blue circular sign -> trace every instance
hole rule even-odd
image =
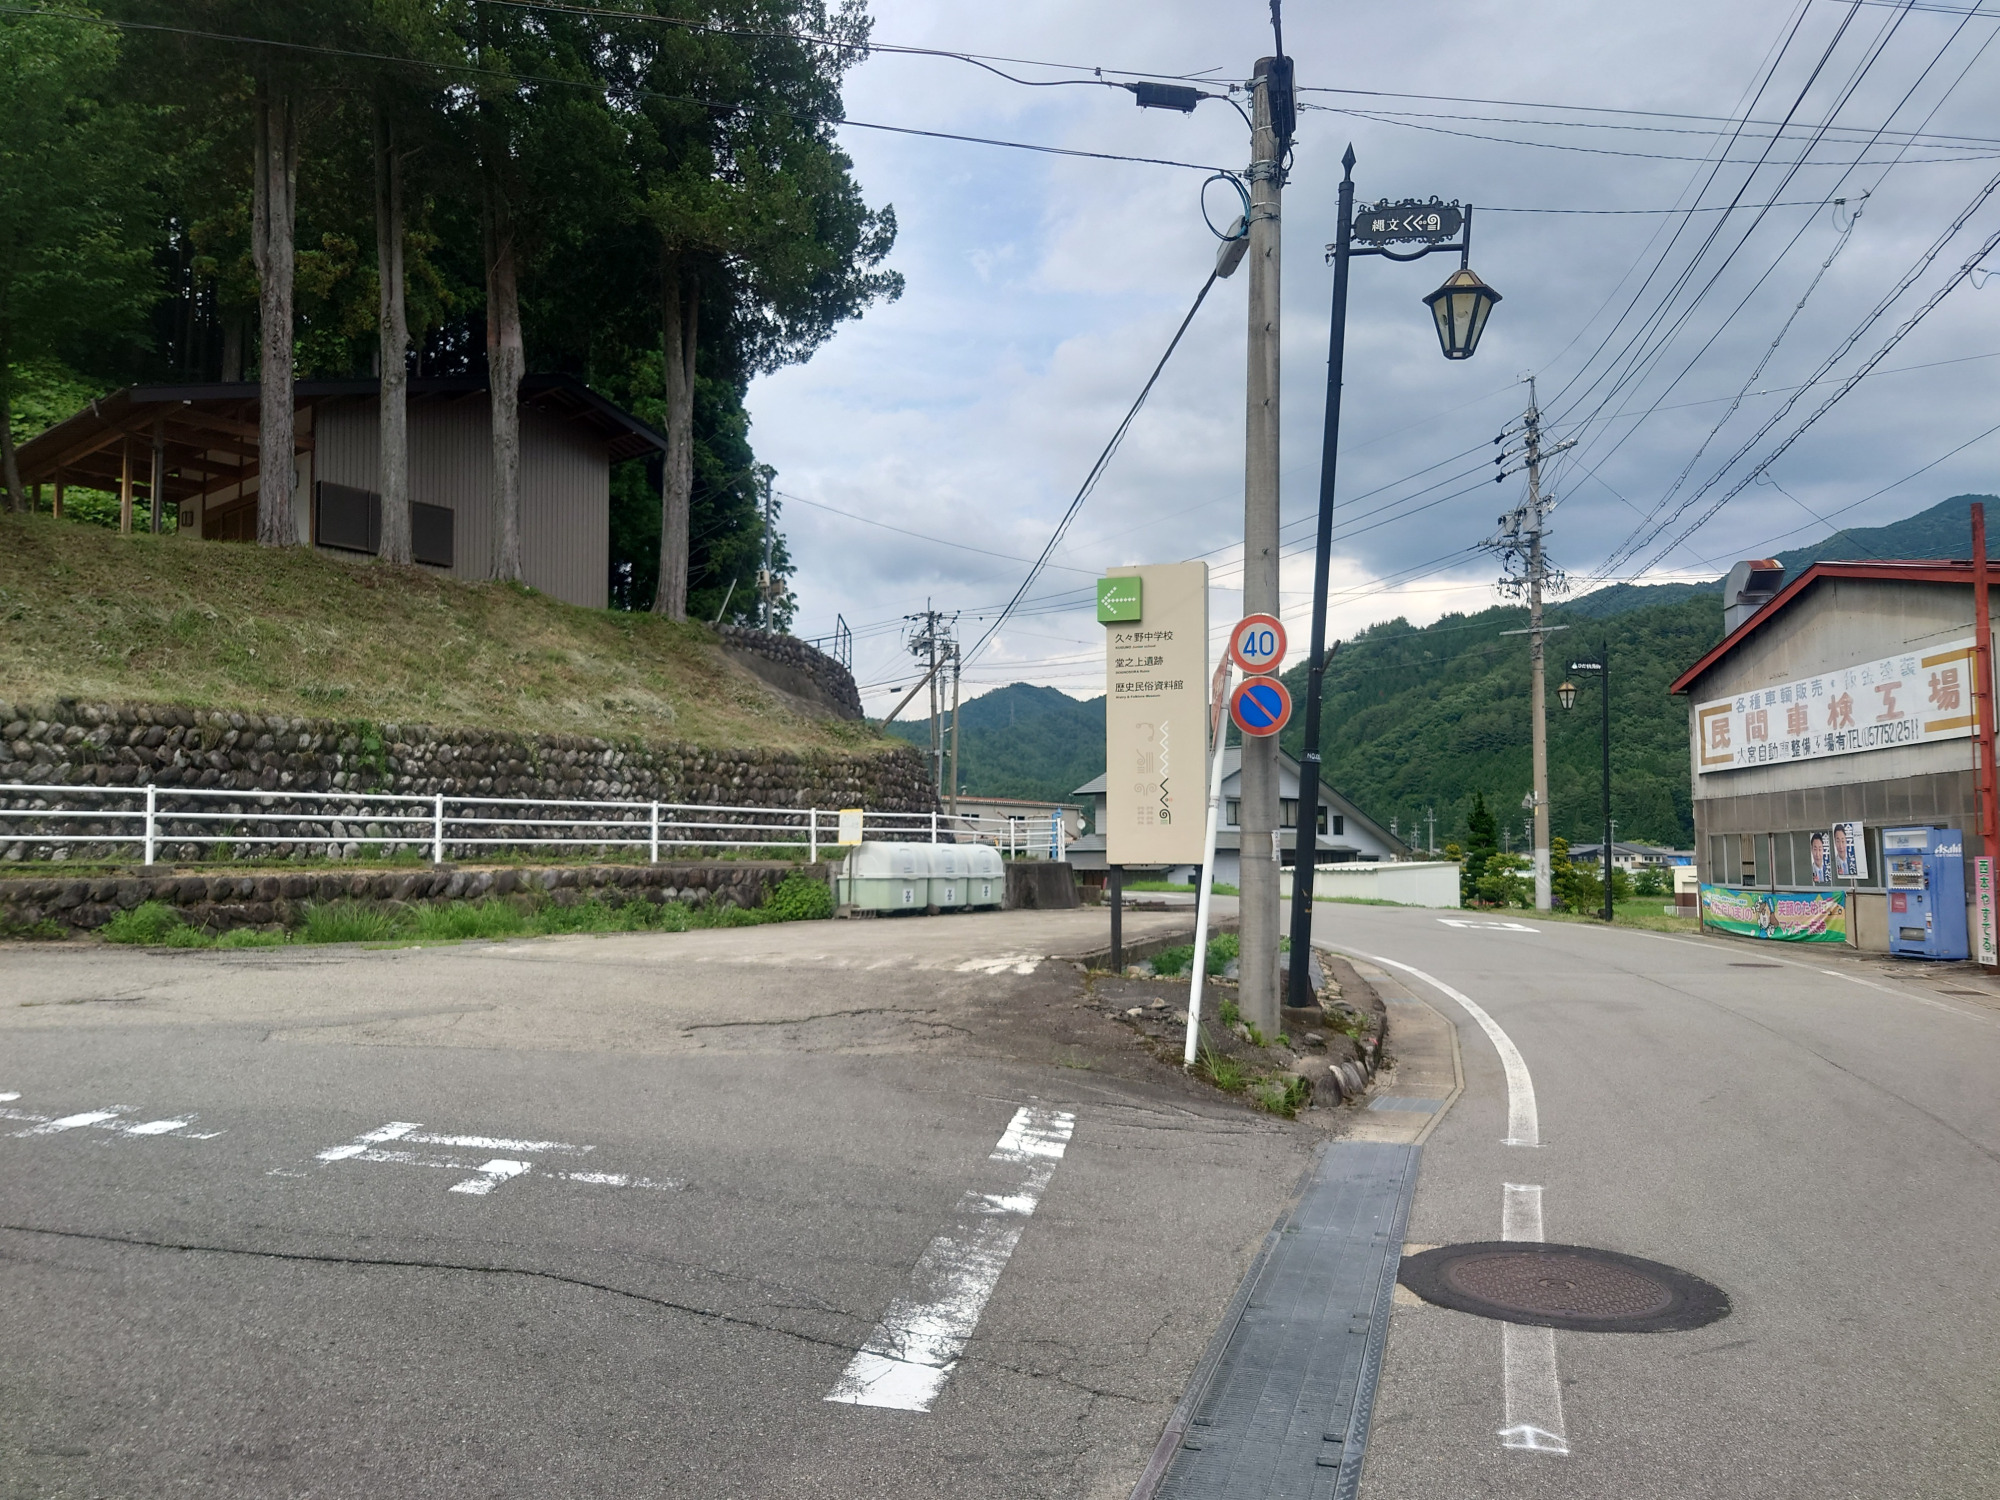
[[[1232,720],[1244,734],[1254,737],[1266,737],[1278,733],[1288,721],[1292,706],[1289,692],[1281,681],[1265,675],[1243,681],[1231,695],[1230,709]]]

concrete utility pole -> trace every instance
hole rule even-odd
[[[774,580],[771,572],[773,548],[773,485],[774,471],[766,467],[760,472],[763,484],[762,545],[762,560],[758,578],[758,587],[762,602],[761,621],[763,630],[770,632],[773,627],[775,596]]]
[[[1500,519],[1501,533],[1491,545],[1522,566],[1522,575],[1503,578],[1502,586],[1526,594],[1529,608],[1530,684],[1533,773],[1532,805],[1535,908],[1545,912],[1552,908],[1552,892],[1546,732],[1544,594],[1552,582],[1544,550],[1546,517],[1553,504],[1541,487],[1540,465],[1544,459],[1575,445],[1572,440],[1543,451],[1534,376],[1529,375],[1530,401],[1523,419],[1521,448],[1502,451],[1495,461],[1503,467],[1497,478],[1525,470],[1529,478],[1526,504]],[[1504,467],[1511,458],[1521,459],[1515,468]],[[1504,442],[1510,433],[1503,432],[1495,442]]]
[[[926,662],[925,684],[929,694],[929,745],[934,788],[941,802],[946,796],[944,730],[942,722],[943,688],[939,670],[948,663],[953,670],[952,803],[955,810],[956,758],[956,721],[958,646],[953,634],[958,615],[938,611],[927,604],[925,611],[905,617],[915,626],[909,644],[913,655]]]
[[[960,724],[959,720],[960,696],[961,654],[959,644],[954,640],[950,646],[950,660],[952,675],[951,719],[950,738],[948,812],[955,819],[957,815],[959,779]]]
[[[1274,58],[1259,59],[1252,82],[1252,161],[1250,166],[1247,408],[1245,503],[1244,613],[1279,613],[1279,487],[1280,265],[1283,170],[1281,145],[1273,117],[1270,84]],[[1242,749],[1240,824],[1240,1010],[1244,1020],[1271,1038],[1279,1028],[1279,786],[1277,737],[1245,737]]]

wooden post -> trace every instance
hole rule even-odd
[[[64,482],[59,469],[54,477],[53,502],[53,516],[59,519],[64,515]]]
[[[119,493],[120,501],[120,534],[129,536],[132,530],[133,514],[133,491],[130,435],[126,434],[121,440],[121,464]]]
[[[163,495],[166,463],[165,456],[164,415],[156,419],[153,432],[151,477],[149,487],[150,513],[150,531],[157,535],[162,531],[163,509]]]

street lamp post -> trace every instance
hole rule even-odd
[[[1609,656],[1608,640],[1602,644],[1597,661],[1571,661],[1567,669],[1570,674],[1594,674],[1600,679],[1601,716],[1603,917],[1608,924],[1614,920],[1612,889],[1613,824],[1611,818],[1610,783]],[[1566,711],[1573,708],[1577,697],[1577,686],[1567,679],[1558,689],[1559,700]]]
[[[1431,201],[1381,202],[1356,214],[1352,171],[1357,159],[1350,144],[1342,157],[1344,175],[1339,190],[1336,241],[1328,250],[1334,268],[1326,408],[1323,441],[1311,634],[1294,845],[1294,886],[1287,1005],[1300,1008],[1312,1003],[1306,956],[1310,951],[1321,761],[1321,712],[1327,653],[1325,636],[1350,263],[1355,256],[1374,255],[1407,262],[1441,251],[1459,250],[1462,267],[1424,300],[1431,310],[1445,358],[1456,361],[1472,357],[1494,304],[1502,298],[1469,268],[1472,207]],[[1408,252],[1389,248],[1399,244],[1417,246]]]

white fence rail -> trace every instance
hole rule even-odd
[[[488,852],[547,850],[644,850],[653,864],[676,851],[803,851],[810,860],[854,833],[837,810],[629,801],[586,801],[426,795],[176,788],[0,784],[0,851],[9,860],[91,858],[98,852],[136,847],[144,864],[238,858],[238,851],[267,850],[281,857],[314,852],[332,860],[420,851],[436,863]],[[868,840],[985,843],[1015,857],[1065,859],[1061,813],[1006,818],[862,810],[861,835]]]

